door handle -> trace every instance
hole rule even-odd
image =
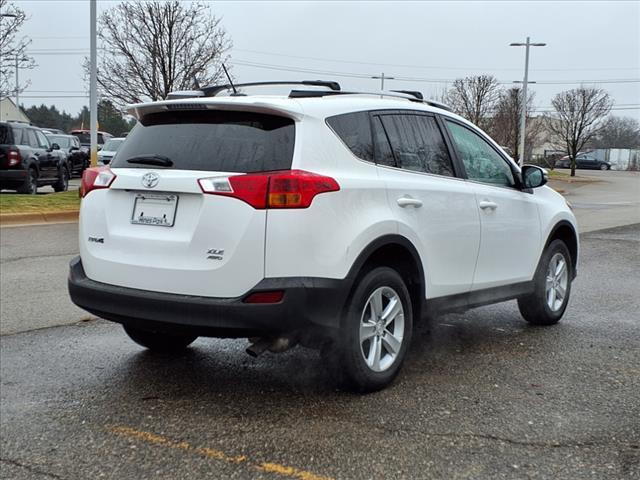
[[[405,196],[397,199],[397,204],[401,207],[413,206],[416,208],[422,207],[423,203],[421,200]]]
[[[489,209],[494,210],[499,206],[494,202],[493,202],[486,200],[484,200],[479,202],[479,208],[484,210]]]

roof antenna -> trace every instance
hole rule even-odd
[[[222,67],[231,87],[232,87],[234,94],[234,95],[238,95],[237,89],[236,88],[233,83],[231,78],[224,64],[225,63],[222,63]]]
[[[195,74],[193,78],[194,82],[194,85],[197,90],[201,90],[201,88],[198,80]]]

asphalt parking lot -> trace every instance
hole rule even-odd
[[[268,354],[254,360],[243,352],[247,341],[199,339],[185,356],[174,357],[150,354],[129,341],[117,326],[101,320],[0,337],[0,469],[3,478],[20,479],[148,478],[163,479],[242,478],[287,479],[476,478],[640,478],[640,294],[640,224],[583,234],[580,272],[567,314],[558,326],[534,329],[521,320],[514,302],[478,309],[462,315],[449,315],[419,326],[408,362],[398,381],[388,390],[362,397],[338,391],[316,352],[298,348],[281,355]]]

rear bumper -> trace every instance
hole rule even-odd
[[[76,305],[102,318],[137,328],[158,331],[189,332],[204,336],[227,337],[243,337],[308,330],[318,327],[335,328],[339,326],[341,314],[351,285],[349,280],[304,277],[264,279],[245,295],[235,298],[221,298],[181,295],[127,288],[94,281],[86,276],[79,256],[71,261],[68,282],[69,295]],[[272,304],[243,304],[243,299],[252,292],[282,290],[285,294],[280,302]]]
[[[19,183],[24,181],[26,177],[27,171],[22,169],[11,170],[7,169],[0,169],[0,181],[5,182]]]

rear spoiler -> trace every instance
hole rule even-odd
[[[260,101],[251,100],[251,97],[219,97],[214,100],[210,98],[193,98],[177,100],[169,100],[136,104],[129,105],[125,108],[126,112],[138,119],[148,114],[165,111],[190,110],[212,110],[253,112],[283,116],[298,121],[304,116],[302,110],[295,108],[297,104],[281,105]]]

